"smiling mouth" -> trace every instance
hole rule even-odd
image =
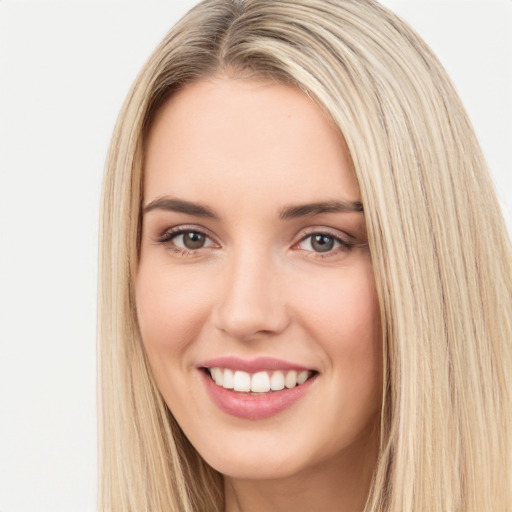
[[[238,393],[253,395],[267,394],[285,389],[291,389],[300,386],[317,374],[317,372],[312,370],[289,370],[259,371],[255,373],[250,373],[243,371],[217,367],[203,368],[207,375],[220,387]]]

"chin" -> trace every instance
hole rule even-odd
[[[234,479],[251,480],[274,480],[288,478],[300,472],[300,467],[297,467],[286,458],[279,460],[270,460],[260,457],[254,457],[242,456],[237,458],[207,461],[213,468],[223,475]]]
[[[319,461],[312,454],[309,458],[306,452],[291,446],[287,447],[285,442],[278,442],[277,435],[267,432],[272,438],[272,442],[262,440],[260,435],[258,439],[247,440],[242,443],[230,442],[228,446],[220,444],[215,447],[208,446],[206,450],[197,450],[207,463],[217,471],[225,476],[236,479],[259,480],[284,479],[305,471],[308,467],[317,465]],[[274,445],[277,441],[279,446]],[[248,437],[253,437],[249,433]]]

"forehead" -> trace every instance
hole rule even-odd
[[[315,201],[328,199],[358,200],[359,194],[349,155],[342,136],[313,101],[301,91],[287,85],[241,79],[214,78],[189,84],[169,99],[157,113],[147,138],[144,167],[145,177],[145,202],[165,194],[203,201],[222,197],[239,203],[242,196],[247,203],[250,199],[283,202]]]

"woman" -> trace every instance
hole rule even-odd
[[[104,184],[100,290],[100,510],[248,511],[253,510],[475,511],[508,509],[511,502],[510,389],[512,282],[510,245],[484,161],[466,114],[442,67],[423,42],[400,19],[373,1],[321,1],[209,0],[196,6],[166,37],[140,73],[126,101],[114,133]]]

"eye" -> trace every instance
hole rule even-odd
[[[179,228],[165,232],[158,241],[167,245],[168,245],[171,250],[185,253],[208,247],[217,246],[210,237],[203,232],[196,230]]]
[[[190,231],[177,235],[173,240],[176,245],[183,245],[184,248],[193,250],[194,249],[198,249],[204,247],[208,239],[206,235],[202,233],[191,231]]]
[[[297,246],[299,249],[319,253],[327,253],[335,251],[336,249],[343,248],[347,249],[351,248],[353,244],[331,233],[315,232],[309,234],[302,239]]]

